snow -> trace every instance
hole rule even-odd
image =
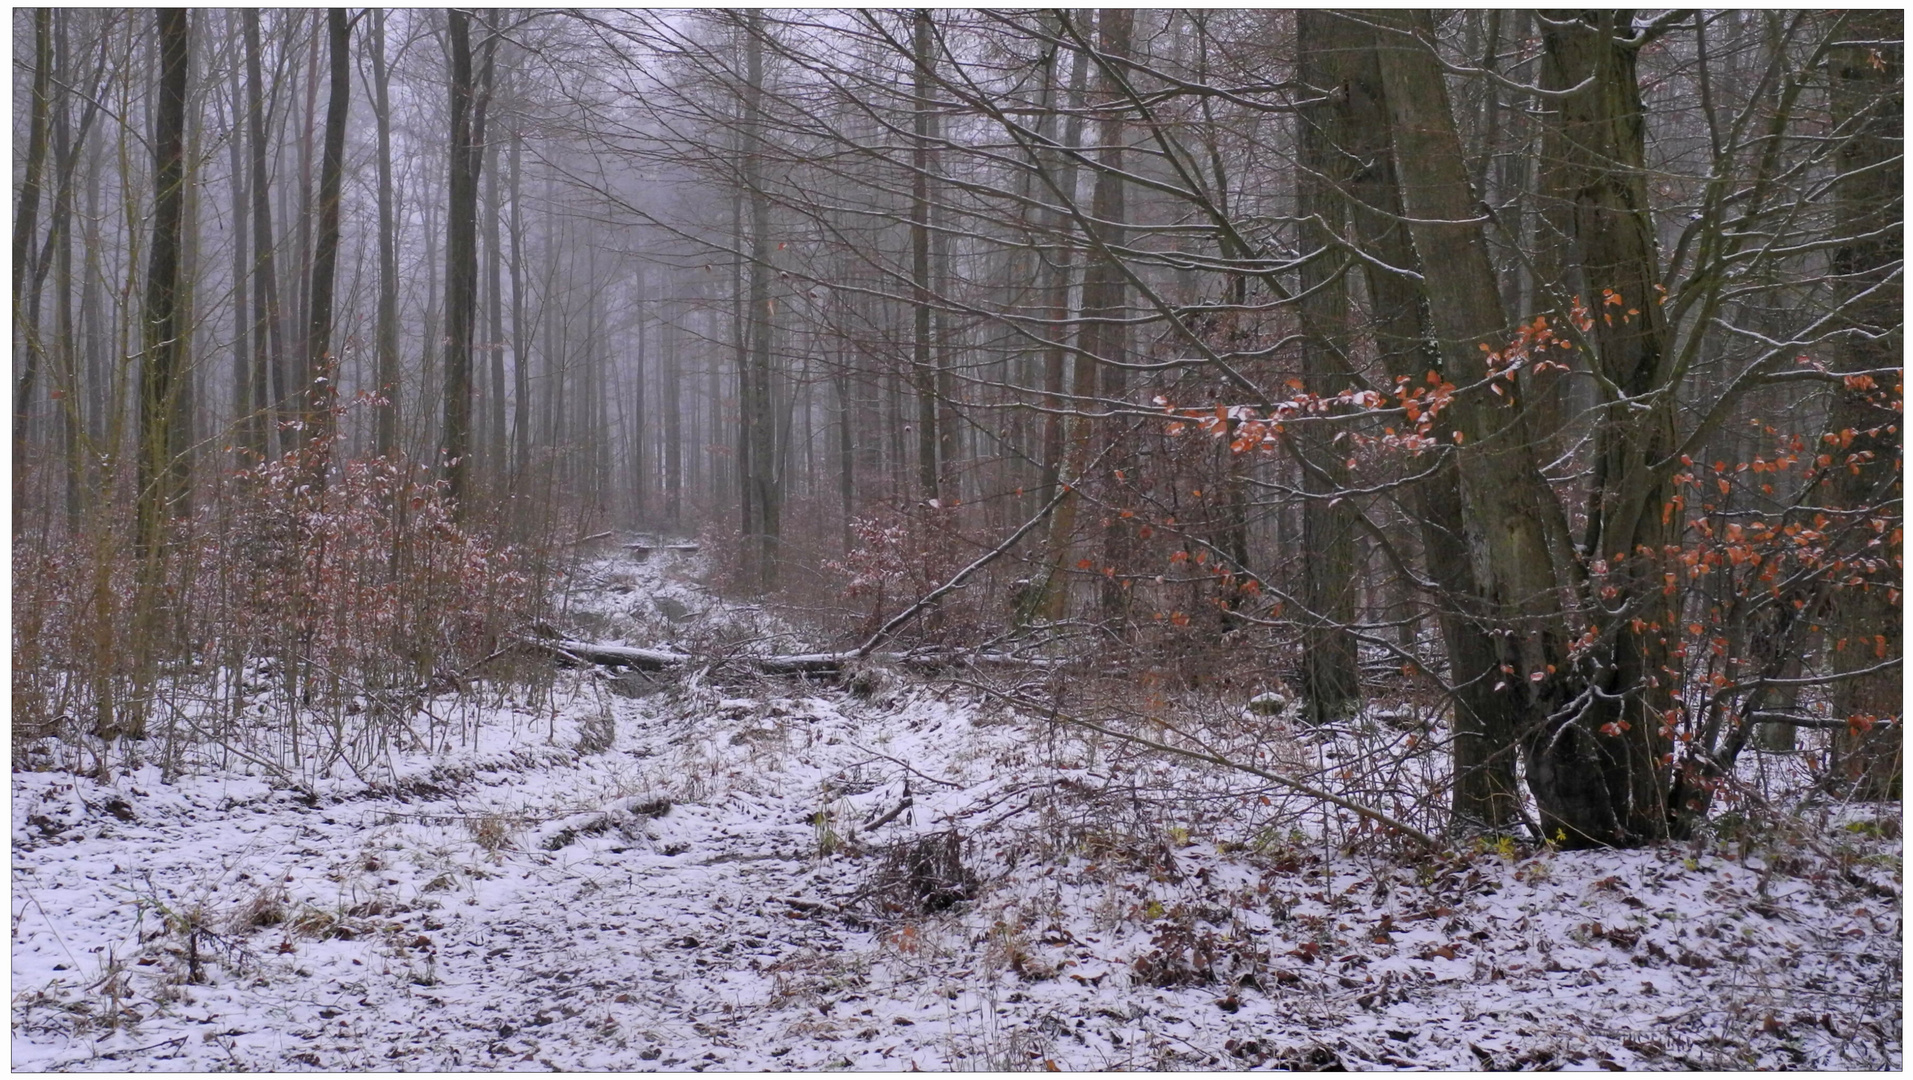
[[[1852,807],[1802,816],[1791,831],[1631,852],[1557,852],[1483,846],[1433,858],[1341,843],[1344,827],[1238,774],[1134,753],[1114,741],[1010,713],[959,685],[893,675],[866,697],[805,681],[694,670],[630,682],[580,670],[563,674],[550,702],[491,707],[461,745],[394,756],[384,777],[322,779],[307,796],[235,771],[165,781],[150,766],[104,783],[58,771],[13,774],[13,1065],[17,1070],[404,1069],[1011,1069],[1317,1067],[1900,1068],[1902,854],[1897,820]],[[591,565],[569,615],[601,640],[673,649],[759,639],[765,653],[803,644],[770,614],[720,603],[697,587],[690,553]]]

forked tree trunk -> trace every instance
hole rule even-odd
[[[1611,556],[1610,581],[1633,598],[1635,616],[1672,627],[1678,615],[1661,591],[1661,566],[1642,552],[1660,552],[1677,535],[1662,507],[1672,492],[1660,467],[1675,451],[1673,349],[1663,309],[1659,259],[1646,189],[1645,124],[1636,69],[1636,49],[1625,13],[1604,12],[1544,23],[1543,83],[1561,91],[1586,86],[1557,100],[1563,186],[1571,200],[1568,215],[1589,303],[1596,311],[1590,333],[1603,383],[1620,391],[1604,405],[1596,430],[1595,489],[1581,554],[1591,561]],[[1672,659],[1663,636],[1622,632],[1605,651],[1596,680],[1600,688],[1580,722],[1599,737],[1607,783],[1625,829],[1648,837],[1663,835],[1669,826],[1668,781],[1661,761],[1671,742],[1661,734],[1667,712],[1675,702],[1671,679],[1659,678]]]
[[[1378,12],[1380,65],[1391,121],[1395,163],[1412,239],[1423,266],[1442,270],[1423,275],[1431,320],[1449,382],[1477,388],[1457,396],[1449,412],[1464,444],[1456,448],[1464,522],[1484,615],[1499,636],[1500,691],[1507,695],[1545,835],[1569,846],[1640,843],[1667,834],[1665,811],[1636,797],[1644,785],[1633,775],[1634,751],[1627,741],[1592,728],[1599,712],[1583,707],[1589,695],[1589,673],[1568,657],[1571,630],[1563,598],[1574,587],[1572,554],[1564,515],[1540,471],[1518,393],[1486,394],[1488,352],[1506,347],[1510,334],[1449,105],[1443,72],[1430,44],[1432,29],[1426,13]]]
[[[1404,221],[1393,159],[1387,105],[1372,28],[1356,17],[1303,15],[1324,21],[1317,27],[1330,94],[1318,123],[1335,147],[1337,167],[1327,177],[1349,195],[1351,238],[1376,257],[1363,265],[1380,358],[1389,375],[1420,383],[1429,372],[1442,372],[1443,360],[1428,322],[1428,301],[1423,291],[1419,259]],[[1419,523],[1426,574],[1436,588],[1436,611],[1453,690],[1453,814],[1458,827],[1503,830],[1519,818],[1515,734],[1519,701],[1493,688],[1501,680],[1499,652],[1476,598],[1481,594],[1467,547],[1456,455],[1443,449],[1428,479],[1410,491],[1410,507]],[[1400,267],[1408,273],[1393,273],[1383,267]]]

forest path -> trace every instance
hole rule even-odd
[[[1223,772],[1167,762],[994,710],[951,686],[886,675],[868,698],[779,678],[720,684],[697,672],[650,688],[572,671],[547,703],[485,709],[470,743],[398,756],[374,788],[349,775],[317,782],[313,801],[238,772],[161,781],[150,767],[105,784],[59,772],[13,774],[13,1064],[16,1069],[876,1069],[1317,1066],[1896,1067],[1900,1060],[1900,840],[1858,810],[1807,830],[1795,848],[1673,847],[1637,852],[1466,852],[1404,864],[1323,847],[1319,815]],[[608,561],[592,568],[574,615],[611,639],[653,644],[630,612],[674,596],[688,607],[740,619],[666,568]],[[951,834],[962,866],[936,863]]]

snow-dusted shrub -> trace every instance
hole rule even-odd
[[[384,458],[348,461],[320,484],[297,451],[242,475],[246,490],[227,551],[202,560],[202,566],[217,570],[234,591],[235,632],[263,644],[310,682],[326,683],[330,689],[385,687],[457,672],[494,650],[501,636],[532,616],[537,600],[526,550],[494,542],[456,522],[441,481],[422,479],[410,465]]]
[[[843,595],[854,603],[870,605],[864,632],[872,632],[887,618],[952,577],[961,567],[956,508],[928,504],[900,510],[882,510],[851,521],[853,544],[842,559],[823,563],[825,574],[834,575]],[[979,613],[959,611],[960,599],[952,596],[927,624],[946,626]]]
[[[143,755],[175,769],[212,747],[301,762],[297,743],[325,732],[327,758],[358,756],[356,744],[407,722],[420,696],[459,685],[537,613],[542,603],[539,553],[459,522],[440,484],[409,463],[377,458],[331,463],[328,439],[232,475],[220,499],[204,499],[193,516],[176,523],[164,548],[142,559],[131,542],[131,524],[102,513],[93,528],[14,547],[13,728],[17,752],[60,739],[69,747],[92,746],[100,766],[106,746],[131,739]]]

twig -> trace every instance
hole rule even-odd
[[[859,751],[870,754],[875,758],[886,760],[903,768],[910,774],[933,783],[956,790],[961,790],[964,785],[930,776],[918,770],[907,761],[866,747],[853,741],[849,744]]]
[[[1092,721],[1053,710],[1046,713],[1054,719],[1154,750],[1243,772],[1346,809],[1360,817],[1408,836],[1429,851],[1438,851],[1444,846],[1435,837],[1379,811],[1300,780],[1207,752],[1190,750],[1110,728]],[[1013,705],[1026,704],[983,686],[986,692],[1002,698]]]
[[[1071,491],[1068,485],[1059,485],[1056,493],[1038,512],[995,548],[983,554],[944,583],[883,624],[854,654],[859,659],[868,657],[881,643],[947,594],[959,588],[969,577],[1006,553],[1038,525],[1042,523]]]

